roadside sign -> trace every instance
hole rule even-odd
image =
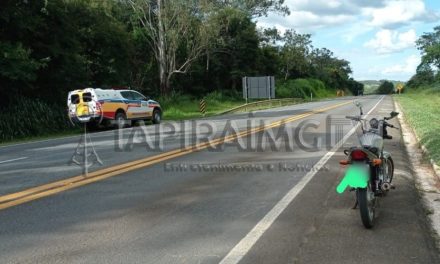
[[[398,83],[396,86],[397,91],[400,95],[403,90],[404,86],[402,83]]]
[[[203,115],[204,116],[205,116],[206,110],[206,102],[203,98],[201,101],[200,99],[199,107],[200,111]]]
[[[336,95],[337,97],[341,97],[345,96],[345,94],[344,90],[339,89],[339,91],[338,89]]]
[[[274,76],[264,76],[260,77],[242,77],[243,94],[243,98],[246,99],[246,103],[250,99],[257,99],[266,98],[270,100],[275,98],[275,80]]]

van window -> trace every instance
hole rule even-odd
[[[134,100],[144,100],[146,99],[145,96],[144,96],[141,94],[137,92],[132,91],[132,93]]]
[[[124,98],[130,100],[134,100],[134,99],[131,92],[129,91],[122,91],[121,94]]]
[[[78,104],[79,102],[79,95],[77,94],[72,94],[70,98],[71,103],[74,104]]]
[[[92,100],[92,96],[90,92],[86,92],[88,93],[83,93],[83,102],[91,102]]]

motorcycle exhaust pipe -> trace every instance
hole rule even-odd
[[[382,191],[389,191],[391,189],[391,185],[388,183],[382,183],[381,187]]]

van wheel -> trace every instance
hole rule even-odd
[[[159,124],[161,121],[161,111],[157,109],[156,108],[153,112],[152,116],[152,120],[153,124]]]
[[[132,124],[131,123],[127,118],[124,112],[118,112],[115,117],[115,127],[118,128],[123,128],[128,127]]]

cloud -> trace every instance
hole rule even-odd
[[[411,55],[406,59],[404,64],[399,65],[399,64],[385,68],[382,72],[382,73],[386,75],[399,74],[414,74],[416,71],[417,67],[420,63],[421,59],[420,56],[415,55]]]
[[[392,1],[387,1],[385,7],[375,8],[365,8],[363,11],[363,15],[369,18],[368,24],[379,27],[384,28],[396,28],[400,26],[406,25],[414,21],[419,21],[432,22],[438,19],[438,15],[432,12],[426,10],[425,3],[421,0],[390,0]]]
[[[355,1],[349,0],[289,0],[291,1],[286,1],[286,3],[292,11],[307,11],[319,15],[323,15],[327,16],[332,15],[355,15],[361,13],[361,9],[367,7],[384,7],[386,0],[359,0]]]
[[[276,26],[280,31],[284,28],[294,28],[301,32],[309,32],[321,28],[343,25],[356,21],[364,8],[379,8],[384,6],[386,1],[384,0],[361,0],[357,1],[345,0],[288,0],[284,2],[289,7],[291,14],[285,17],[274,15],[263,18],[259,18],[258,22],[259,26],[268,27]]]
[[[411,22],[418,21],[430,22],[437,21],[440,17],[436,13],[427,10],[423,0],[325,0],[286,0],[285,4],[290,8],[291,14],[285,17],[273,15],[259,19],[259,24],[274,25],[278,25],[287,28],[294,28],[300,31],[312,31],[321,28],[339,26],[345,26],[350,22],[356,21],[356,23],[371,28],[395,29],[401,26],[410,24]]]
[[[263,27],[271,27],[275,26],[279,30],[283,31],[288,28],[293,28],[300,32],[311,32],[321,28],[343,24],[353,21],[354,17],[350,15],[344,15],[322,16],[313,13],[308,11],[291,11],[290,16],[286,17],[274,16],[267,18],[261,18],[257,21],[257,25]]]
[[[364,44],[365,47],[373,49],[379,54],[385,54],[397,52],[410,48],[414,47],[417,36],[415,30],[411,29],[406,32],[400,33],[397,31],[384,29],[377,32],[374,38]]]
[[[311,28],[316,29],[325,26],[337,25],[351,21],[354,18],[350,15],[343,15],[343,14],[328,16],[330,15],[323,15],[321,16],[311,12],[307,11],[292,11],[291,16],[287,19],[287,23],[293,27],[307,28]]]

